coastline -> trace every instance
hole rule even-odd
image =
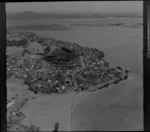
[[[62,94],[58,93],[47,94],[45,95],[44,93],[34,94],[27,88],[26,89],[28,92],[33,94],[34,98],[34,100],[32,96],[32,99],[28,98],[28,94],[27,96],[27,100],[18,108],[18,111],[22,113],[23,117],[24,116],[20,122],[20,124],[29,128],[31,125],[38,126],[44,130],[44,131],[49,130],[53,130],[54,128],[55,123],[60,123],[60,130],[71,130],[72,126],[72,113],[74,106],[76,95],[82,92],[83,93],[87,92],[85,91],[91,92],[98,91],[102,89],[107,87],[111,88],[111,87],[114,83],[115,82],[120,83],[120,81],[124,81],[125,79],[125,75],[127,80],[129,71],[128,72],[124,70],[124,74],[118,79],[118,78],[114,80],[108,81],[107,83],[101,84],[97,86],[90,87],[89,89],[81,91],[70,91]],[[75,78],[75,73],[79,72],[78,71],[77,69],[72,75],[75,85],[75,89],[78,89],[78,85]],[[46,106],[46,111],[52,111],[49,113],[43,113],[43,110],[40,110]],[[44,114],[44,119],[42,116],[37,116],[40,114],[35,112],[36,111],[42,113],[43,116]],[[46,101],[48,103],[42,107],[41,107]],[[49,103],[52,104],[53,107],[52,107],[48,105]],[[62,108],[64,112],[60,111],[56,111],[58,110],[62,110]],[[49,115],[49,119],[47,117],[45,114]],[[61,113],[58,115],[61,117],[58,117],[57,113]],[[23,85],[23,80],[20,80]],[[43,119],[43,121],[41,123],[42,117]],[[53,118],[54,119],[50,119],[52,116]],[[18,80],[19,82],[19,79],[16,79],[16,81]],[[34,117],[38,118],[36,119],[34,119]],[[50,123],[48,125],[48,122],[52,122]],[[11,79],[8,80],[11,82]],[[24,86],[28,87],[27,85]],[[62,117],[63,115],[63,118],[59,118]],[[65,112],[68,111],[68,113]],[[43,102],[41,101],[44,100]],[[33,116],[34,115],[35,113],[35,116]],[[33,110],[34,108],[34,112]],[[46,121],[45,119],[46,117]],[[65,123],[64,121],[65,119]]]
[[[39,126],[41,131],[50,131],[54,130],[54,125],[57,123],[59,123],[59,130],[61,131],[70,130],[70,109],[72,104],[73,96],[74,96],[72,92],[61,95],[47,95],[41,96],[37,98],[34,100],[29,101],[21,108],[21,112],[26,116],[22,122],[21,123],[26,126],[30,126],[30,123],[36,125],[34,126]]]
[[[117,84],[123,81],[128,80],[128,77],[131,72],[132,71],[128,70],[123,69],[122,73],[123,71],[123,75],[118,78],[115,78],[105,82],[101,84],[99,84],[95,86],[90,86],[88,89],[84,90],[79,90],[77,89],[78,90],[74,92],[79,93],[83,91],[83,92],[88,91],[88,92],[92,92],[103,89],[103,88],[107,88],[115,84]],[[75,84],[77,85],[79,84],[76,84],[78,82],[74,81]]]
[[[143,130],[143,109],[142,105],[143,96],[142,98],[143,93],[142,88],[142,84],[141,80],[137,75],[133,74],[129,74],[129,76],[128,80],[122,81],[116,85],[112,85],[107,88],[108,89],[103,89],[92,92],[87,91],[80,93],[75,96],[75,101],[73,111],[73,115],[72,130],[75,131],[82,130],[80,131],[91,130],[122,130]],[[118,109],[120,109],[121,113],[118,113]],[[115,117],[116,121],[112,121]]]
[[[70,130],[75,126],[72,126],[74,118],[72,112],[75,112],[76,102],[78,98],[79,102],[83,102],[88,98],[90,98],[87,96],[92,96],[100,93],[101,94],[105,91],[110,91],[113,93],[117,92],[117,88],[118,90],[119,93],[120,89],[118,87],[126,82],[127,82],[132,78],[128,79],[128,71],[127,74],[125,68],[120,72],[124,73],[119,77],[115,77],[109,80],[105,79],[107,80],[104,83],[97,86],[91,86],[90,88],[83,90],[80,89],[76,79],[75,75],[77,71],[76,69],[72,75],[72,77],[75,85],[75,89],[77,89],[77,93],[75,90],[75,94],[72,90],[72,89],[68,92],[61,94],[62,93],[56,94],[58,93],[46,94],[40,94],[42,93],[36,94],[32,94],[36,97],[34,99],[30,99],[25,102],[21,108],[18,108],[18,111],[21,111],[24,116],[24,118],[20,123],[20,125],[31,127],[29,126],[32,125],[39,126],[42,131],[53,130],[56,123],[59,123],[59,130]],[[102,98],[102,101],[108,100],[104,96],[104,95],[101,96],[105,99]],[[115,95],[113,94],[108,96],[108,98]],[[84,70],[84,63],[81,63]],[[114,92],[112,89],[114,88],[117,87]],[[28,90],[28,93],[32,93],[32,91]],[[81,58],[80,62],[83,62],[82,58]],[[80,100],[80,95],[82,96],[83,100],[81,98]],[[109,90],[105,89],[104,88],[109,88],[107,89]],[[56,44],[57,42],[54,41]],[[68,44],[70,43],[69,41]],[[118,85],[113,85],[116,84]],[[28,99],[28,94],[27,97]],[[90,110],[89,113],[91,112]]]
[[[139,78],[138,75],[137,75],[133,73],[129,73],[128,75],[128,79],[126,80],[119,81],[117,84],[113,83],[109,85],[107,86],[109,87],[105,87],[102,85],[103,86],[99,88],[99,86],[95,86],[95,89],[93,90],[89,90],[81,91],[76,94],[76,96],[80,97],[84,97],[85,96],[86,97],[91,94],[96,94],[100,92],[105,91],[108,89],[112,89],[116,87],[117,85],[121,85],[125,83],[126,82],[130,81],[135,78],[137,78],[135,77]]]
[[[12,98],[15,97],[15,102],[7,112],[7,116],[8,118],[10,114],[12,116],[10,118],[11,122],[7,124],[9,128],[10,131],[15,130],[26,131],[30,131],[32,125],[36,127],[36,126],[40,128],[40,131],[50,131],[54,130],[54,126],[58,121],[59,125],[59,130],[70,130],[70,120],[71,115],[70,110],[72,103],[74,94],[73,92],[69,92],[64,94],[58,94],[54,93],[50,95],[40,94],[34,94],[33,92],[29,91],[27,86],[23,84],[23,80],[19,79],[10,79],[7,81],[8,93],[9,94],[8,98]],[[17,116],[18,117],[12,117],[15,113],[19,113],[21,117]],[[17,120],[17,124],[15,123]]]
[[[54,93],[49,95],[41,94],[37,94],[35,99],[29,99],[19,110],[24,116],[24,117],[20,123],[22,126],[27,127],[31,126],[32,125],[38,126],[40,127],[42,131],[53,130],[54,128],[55,123],[58,122],[60,126],[59,125],[59,130],[66,130],[71,131],[69,130],[74,130],[74,112],[78,104],[79,104],[90,97],[91,96],[96,96],[96,94],[102,94],[104,91],[104,93],[107,91],[117,91],[117,90],[120,85],[124,85],[124,83],[134,80],[135,76],[134,74],[130,73],[128,79],[122,81],[117,84],[112,84],[106,89],[107,88],[98,89],[95,91],[82,91],[78,93],[70,91],[70,92],[62,94],[58,94]],[[20,81],[23,83],[23,82],[21,79]],[[32,93],[31,91],[28,92]],[[12,81],[10,80],[9,80],[10,82]],[[42,119],[43,117],[43,121]]]

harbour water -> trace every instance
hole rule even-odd
[[[128,80],[121,82],[118,84],[113,85],[105,89],[99,90],[95,92],[85,92],[78,94],[75,98],[74,102],[74,107],[72,113],[73,117],[72,122],[72,130],[76,131],[80,130],[83,131],[90,130],[88,131],[96,130],[94,131],[99,131],[103,130],[108,131],[114,130],[115,131],[127,131],[131,130],[136,131],[142,131],[143,129],[143,92],[141,79],[136,75],[134,74],[129,74],[129,76]]]
[[[105,55],[105,59],[109,62],[112,67],[121,66],[132,71],[132,74],[127,81],[112,86],[107,89],[96,91],[98,92],[78,94],[75,98],[75,104],[72,113],[73,122],[72,123],[72,130],[142,130],[143,124],[143,118],[142,114],[143,110],[142,108],[143,92],[143,64],[142,60],[143,44],[143,34],[142,25],[138,27],[110,26],[105,25],[109,22],[104,18],[87,20],[73,20],[51,21],[49,20],[44,22],[43,24],[52,23],[56,23],[70,25],[74,28],[72,30],[54,31],[48,31],[41,30],[33,31],[41,36],[50,37],[57,39],[62,40],[72,41],[84,46],[92,47],[97,48],[104,51]],[[129,24],[134,25],[138,22],[136,18],[123,18],[122,21]],[[32,20],[32,21],[27,20],[26,24],[38,24],[43,22],[39,21]],[[110,23],[120,22],[120,18],[109,18]],[[71,25],[74,23],[82,23],[84,26]],[[20,24],[26,23],[20,20],[16,24],[22,23]],[[12,25],[16,23],[13,21],[7,23]],[[142,21],[142,18],[139,18],[139,21]],[[85,26],[86,22],[89,24]],[[92,26],[87,26],[91,24],[92,22]]]

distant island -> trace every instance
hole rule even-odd
[[[39,19],[78,19],[83,18],[81,19],[92,18],[98,18],[115,17],[123,17],[138,18],[142,18],[143,15],[142,12],[136,13],[137,12],[123,13],[114,12],[100,13],[91,13],[93,12],[85,13],[41,13],[30,11],[24,11],[26,12],[14,13],[8,13],[7,16],[8,21],[10,18],[10,20],[17,19],[36,19],[34,20]]]

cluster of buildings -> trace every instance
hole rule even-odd
[[[88,89],[90,86],[94,86],[111,81],[117,79],[121,78],[123,75],[124,71],[121,67],[113,68],[109,67],[109,63],[104,60],[103,55],[102,56],[100,54],[102,53],[100,52],[95,54],[94,50],[91,50],[91,51],[84,55],[83,59],[85,66],[85,68],[81,68],[83,69],[79,71],[76,76],[76,79],[78,83],[79,89],[82,90]],[[96,57],[99,56],[100,56],[102,57]]]
[[[7,62],[7,78],[14,78],[23,79],[27,77],[27,73],[28,73],[34,70],[34,68],[36,69],[40,69],[41,65],[42,64],[38,62],[40,61],[38,57],[39,56],[33,55],[29,56],[17,57],[15,57],[11,59],[8,61]]]
[[[36,41],[39,37],[35,34],[31,32],[27,32],[17,31],[8,31],[7,34],[7,40],[11,40],[9,41],[13,40],[17,40],[15,41],[19,40],[24,39],[32,41]]]
[[[26,98],[21,94],[17,94],[16,96],[12,97],[12,98],[7,100],[7,107],[6,105],[7,109],[7,118],[6,116],[7,120],[7,128],[8,130],[14,128],[14,126],[18,127],[19,128],[20,123],[24,118],[25,117],[19,110],[24,104],[27,100],[27,98]]]
[[[25,132],[28,131],[32,131],[32,132],[37,130],[38,126],[37,128],[35,125],[33,130],[33,125],[29,126],[31,127],[26,126],[21,123],[22,121],[25,117],[25,116],[20,110],[20,109],[26,102],[29,98],[31,96],[27,96],[23,94],[17,94],[17,95],[9,99],[7,99],[7,113],[6,117],[7,121],[7,130],[8,132],[17,131],[21,131]]]
[[[7,46],[13,46],[22,47],[26,47],[28,43],[28,38],[30,38],[28,33],[18,32],[20,31],[17,32],[11,31],[7,33]],[[31,32],[30,36],[33,36]]]
[[[114,78],[115,77],[120,77],[122,72],[120,69],[113,69],[109,67],[109,63],[104,60],[104,55],[103,51],[97,50],[99,49],[93,48],[83,47],[75,43],[71,42],[58,40],[50,38],[39,37],[33,33],[23,32],[16,32],[16,35],[15,33],[10,35],[11,36],[17,36],[23,37],[31,41],[34,41],[45,47],[49,46],[51,47],[55,46],[56,47],[64,47],[67,49],[74,51],[79,57],[79,58],[67,61],[68,62],[61,61],[56,57],[53,61],[49,62],[47,62],[39,55],[33,53],[23,56],[10,59],[7,63],[7,77],[10,78],[14,78],[25,79],[25,84],[27,84],[28,85],[30,90],[34,91],[36,93],[40,92],[47,93],[57,92],[61,93],[66,91],[74,86],[75,81],[73,80],[78,80],[78,85],[86,85],[87,89],[89,85],[96,85],[96,84],[108,81]],[[76,72],[74,71],[80,71],[75,76],[72,75]],[[33,46],[33,48],[35,47],[37,46]],[[31,44],[30,42],[29,45]]]
[[[113,83],[117,83],[122,80],[127,79],[128,75],[126,70],[118,68],[112,68],[108,67],[104,68],[102,67],[98,67],[92,66],[94,67],[89,66],[91,67],[86,67],[86,68],[82,70],[77,73],[76,78],[78,85],[78,89],[81,90],[88,90],[91,86],[95,86],[102,85],[105,87],[107,85],[109,85]]]
[[[72,85],[72,83],[71,78],[63,73],[58,69],[57,69],[51,68],[53,69],[50,69],[46,71],[46,69],[42,71],[43,70],[34,71],[34,73],[29,75],[25,80],[28,85],[30,90],[35,91],[33,92],[38,93],[40,92],[49,94],[52,93],[61,93],[66,91],[68,87],[71,87]]]
[[[11,59],[7,62],[7,78],[13,78],[24,79],[26,84],[28,85],[30,90],[34,91],[36,93],[41,92],[46,93],[59,92],[63,92],[67,90],[69,88],[73,86],[72,77],[72,73],[76,65],[72,62],[70,65],[72,64],[72,68],[68,68],[64,66],[64,69],[63,67],[59,67],[52,64],[50,64],[46,62],[36,55],[27,55],[23,57],[15,57]]]
[[[113,68],[109,67],[109,63],[104,60],[104,55],[103,51],[101,51],[95,48],[82,47],[76,43],[72,42],[58,40],[51,38],[38,37],[36,34],[29,32],[22,32],[16,31],[18,32],[7,32],[7,39],[11,42],[15,42],[16,45],[20,45],[22,40],[27,40],[28,42],[27,47],[24,47],[24,52],[22,56],[10,57],[7,63],[7,79],[11,78],[24,79],[24,83],[28,86],[29,90],[33,91],[35,93],[40,93],[40,92],[48,94],[53,93],[62,93],[73,90],[86,90],[91,88],[91,86],[96,86],[101,84],[108,87],[108,83],[116,83],[123,79],[127,79],[127,71],[119,67]],[[45,49],[46,49],[48,45],[50,48],[49,53],[53,46],[56,47],[64,47],[75,52],[79,56],[75,59],[73,59],[65,62],[55,58],[52,62],[46,62],[43,58]],[[8,100],[7,105],[7,120],[8,124],[15,124],[23,119],[24,115],[18,110],[27,100],[27,98],[23,97],[14,97]],[[37,48],[36,43],[41,44]],[[37,54],[37,50],[39,53],[44,52],[41,54]],[[32,50],[35,46],[36,50]],[[41,50],[41,45],[44,48]]]

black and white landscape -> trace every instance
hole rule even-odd
[[[110,2],[65,2],[17,3],[7,3],[7,74],[7,131],[52,131],[56,129],[59,131],[93,131],[91,130],[101,131],[114,130],[112,131],[136,130],[140,131],[143,130],[143,85],[142,60],[143,38],[142,34],[143,28],[142,2],[138,1],[126,2]]]

